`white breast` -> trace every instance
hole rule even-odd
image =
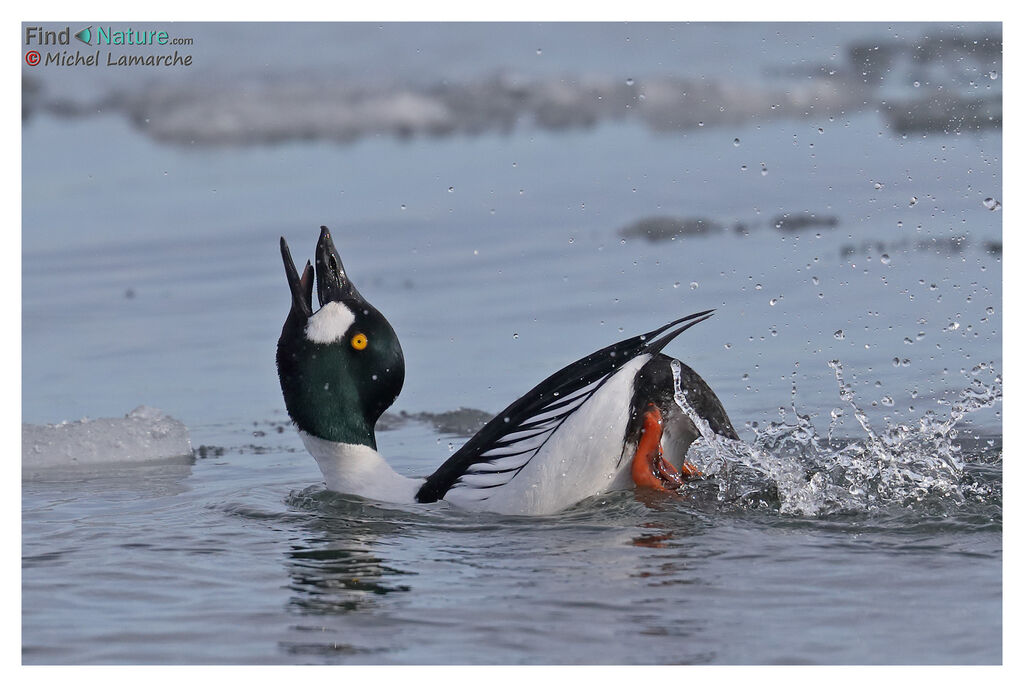
[[[371,499],[396,503],[415,503],[415,495],[425,480],[405,477],[395,472],[378,452],[367,446],[327,441],[299,430],[299,434],[307,450],[316,460],[324,477],[328,489],[341,493],[358,495]]]

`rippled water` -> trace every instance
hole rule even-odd
[[[45,77],[23,131],[23,423],[119,417],[142,404],[161,409],[188,425],[196,456],[185,462],[39,475],[22,483],[22,638],[24,663],[998,663],[1002,661],[1002,336],[1001,112],[1001,62],[992,65],[994,27],[881,26],[577,27],[463,28],[391,26],[368,38],[352,28],[294,85],[294,43],[312,40],[299,26],[280,38],[282,66],[260,79],[267,27],[225,27],[226,46],[214,47],[215,28],[180,26],[205,39],[203,83],[98,74],[87,84]],[[297,260],[311,256],[320,223],[329,225],[359,290],[392,321],[406,352],[408,380],[377,441],[401,473],[428,474],[481,422],[555,369],[601,346],[699,309],[716,308],[716,316],[680,337],[667,351],[698,370],[723,401],[743,442],[699,441],[691,455],[708,477],[675,496],[625,492],[596,497],[554,517],[518,518],[462,513],[440,504],[395,508],[325,491],[317,468],[286,420],[273,366],[275,343],[290,302],[276,243],[285,234]],[[190,109],[211,84],[229,99],[241,83],[267,90],[277,103],[291,87],[329,93],[335,106],[365,113],[367,93],[439,98],[451,106],[452,130],[375,131],[366,118],[339,144],[329,116],[266,145],[259,127],[226,146],[168,144],[132,116],[170,94],[182,102],[159,113],[196,132],[206,123]],[[537,113],[581,92],[620,98],[620,89],[662,88],[687,81],[703,104],[677,121],[586,106],[584,120],[559,128]],[[844,80],[861,73],[857,107],[798,111],[771,99],[831,70]],[[332,60],[362,75],[394,52],[393,72],[333,91]],[[540,89],[530,111],[505,103],[510,82]],[[928,118],[937,91],[958,93],[945,125]],[[272,107],[246,111],[274,129],[290,110]],[[476,135],[464,132],[480,112],[461,101],[495,104]],[[103,107],[86,117],[54,95]],[[490,79],[509,66],[524,82]],[[906,58],[914,41],[928,60]],[[433,76],[450,65],[447,86]]]
[[[1000,661],[1001,446],[974,447],[963,480],[991,489],[989,496],[959,501],[935,496],[920,502],[816,517],[780,514],[778,506],[735,499],[723,503],[703,485],[682,496],[621,493],[593,499],[557,517],[517,518],[461,513],[441,506],[387,507],[322,490],[312,462],[288,437],[262,451],[236,445],[192,465],[128,469],[96,480],[26,484],[24,492],[24,660],[31,663],[70,662],[676,663],[841,663],[996,662]],[[421,445],[432,441],[433,429],[416,426],[383,434],[382,441]],[[405,457],[397,466],[406,472],[424,468],[423,461]],[[249,434],[223,428],[221,437],[247,443]]]
[[[776,508],[721,502],[696,492],[683,498],[622,493],[591,500],[560,516],[520,519],[459,513],[443,507],[389,508],[302,485],[318,481],[306,455],[275,450],[250,454],[237,447],[189,467],[139,468],[98,480],[25,486],[24,657],[25,662],[211,662],[594,663],[987,662],[1000,661],[1000,465],[998,445],[975,452],[964,479],[986,485],[994,495],[957,504],[943,499],[824,517],[782,516]],[[408,442],[430,441],[430,431],[406,431]]]

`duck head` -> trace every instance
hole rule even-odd
[[[364,445],[376,449],[374,426],[381,414],[391,405],[403,386],[405,370],[403,354],[396,334],[384,316],[362,297],[347,275],[327,227],[322,227],[315,258],[315,274],[320,309],[313,313],[312,302],[314,267],[307,261],[301,276],[297,272],[285,239],[281,238],[281,253],[292,297],[291,308],[283,327],[277,350],[277,368],[287,410],[299,430],[328,441]]]

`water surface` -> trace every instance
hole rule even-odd
[[[23,659],[24,663],[997,663],[1002,661],[1001,193],[1001,49],[1000,26],[847,25],[423,27],[190,26],[202,68],[161,77],[32,73],[42,93],[23,125],[23,423],[121,416],[144,403],[186,423],[197,455],[191,460],[23,482]],[[716,307],[716,315],[668,347],[715,388],[750,452],[729,453],[731,467],[680,496],[611,493],[545,519],[469,515],[438,505],[399,508],[326,492],[315,464],[286,420],[274,369],[274,348],[290,300],[276,243],[284,234],[297,260],[311,256],[321,224],[328,224],[359,290],[392,322],[406,351],[407,383],[377,441],[405,474],[428,474],[465,440],[464,432],[429,421],[464,406],[493,414],[555,369],[602,346],[692,312]],[[352,115],[342,140],[332,116],[280,134],[296,89],[357,113],[379,95],[440,99],[453,109],[439,130],[414,116],[400,133]],[[247,90],[265,94],[257,119],[213,142],[195,103],[239,103]],[[536,110],[497,104],[473,133],[477,103],[507,92],[523,83]],[[583,120],[556,126],[536,113],[584,93]],[[653,115],[659,88],[684,99],[676,120]],[[650,234],[630,227],[693,227],[698,219],[709,231]],[[319,58],[302,61],[289,46],[317,40]],[[951,114],[943,124],[928,119],[929,102]],[[623,97],[621,115],[604,100]]]

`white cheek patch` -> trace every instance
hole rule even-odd
[[[333,343],[343,338],[348,330],[354,322],[355,316],[344,304],[338,301],[331,301],[323,306],[309,318],[305,331],[306,338],[313,343],[322,344],[328,344]]]

